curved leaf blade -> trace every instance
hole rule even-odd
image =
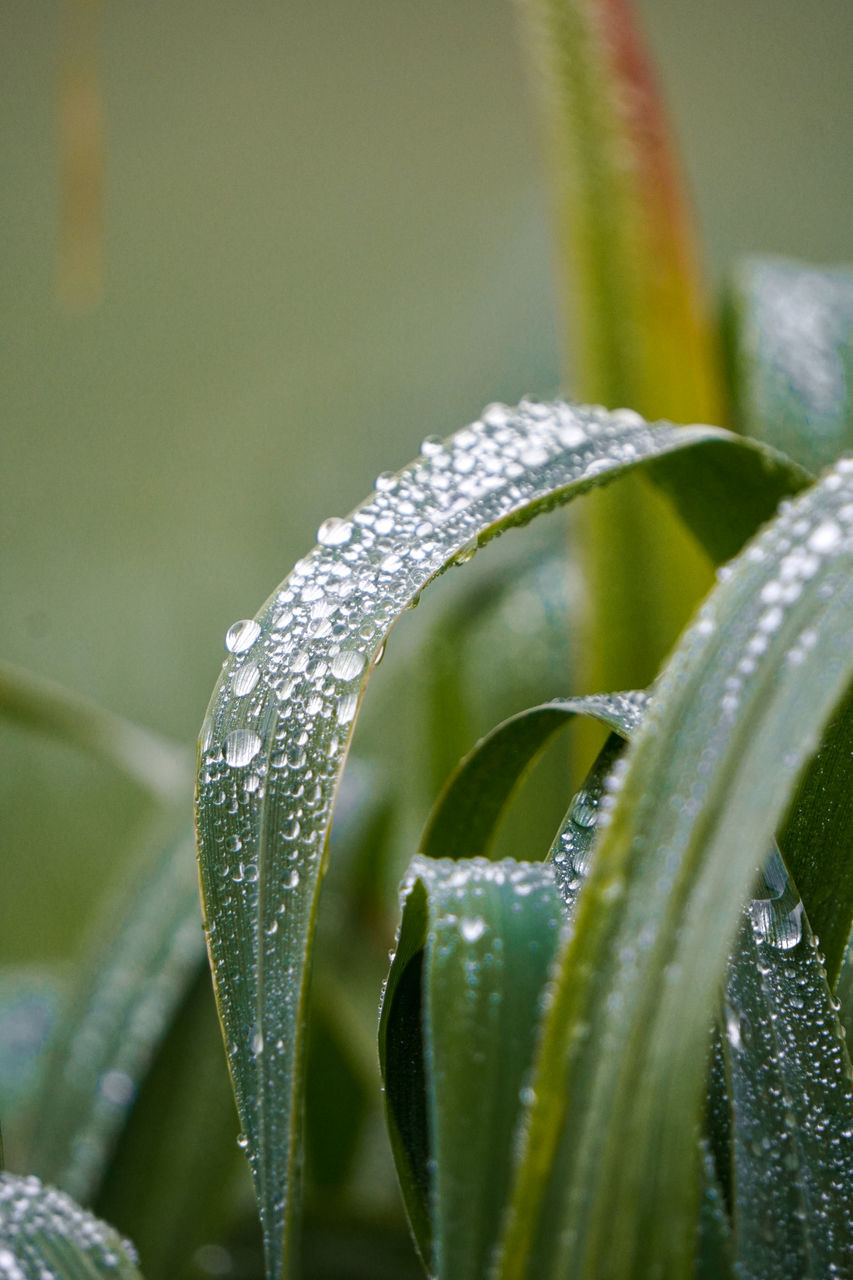
[[[87,751],[118,769],[138,785],[166,802],[187,794],[191,776],[191,758],[186,750],[149,730],[126,720],[53,682],[6,662],[0,662],[0,714],[25,726]]]
[[[419,1242],[433,1274],[464,1280],[479,1280],[485,1274],[499,1231],[512,1169],[512,1145],[520,1108],[521,1093],[532,1062],[543,995],[565,918],[552,867],[546,864],[472,859],[457,861],[416,858],[410,866],[407,893],[415,892],[414,924],[404,916],[400,934],[410,934],[401,952],[404,973],[394,976],[383,1004],[380,1035],[389,1109],[404,1149],[403,1183],[412,1197],[411,1169],[417,1167],[419,1205],[414,1206],[413,1219],[428,1213],[432,1235],[425,1239],[422,1224]],[[392,1052],[423,1056],[423,1065],[405,1073],[402,1085],[395,1080]],[[419,1000],[409,998],[404,1016],[396,1017],[389,1007],[414,979],[420,984]],[[413,1114],[425,1122],[425,1132],[406,1130]],[[412,969],[411,954],[420,958]]]
[[[394,621],[431,580],[491,538],[641,464],[661,484],[669,480],[670,461],[687,449],[695,454],[689,487],[679,493],[685,519],[721,544],[736,546],[783,493],[804,485],[806,475],[778,455],[713,428],[648,426],[635,415],[557,405],[528,404],[516,411],[493,405],[478,422],[445,442],[426,440],[422,457],[396,476],[379,477],[376,495],[344,521],[329,520],[320,528],[320,546],[299,564],[254,620],[234,625],[226,638],[230,651],[202,728],[197,793],[199,859],[212,965],[229,1062],[256,1186],[270,1280],[287,1266],[289,1227],[295,1204],[296,1112],[303,1058],[307,962],[333,800],[367,676]],[[702,505],[705,473],[728,478],[725,522]]]
[[[488,857],[500,819],[525,775],[552,737],[578,714],[600,721],[625,738],[638,725],[646,699],[646,694],[631,692],[626,694],[594,695],[585,698],[557,699],[522,712],[508,719],[479,741],[460,763],[439,797],[425,827],[420,850],[424,856],[435,858]]]
[[[737,266],[727,299],[729,358],[739,428],[748,435],[768,442],[816,473],[853,446],[853,271],[846,269],[819,269],[783,259],[751,258]]]
[[[69,1196],[43,1184],[35,1177],[22,1178],[0,1173],[0,1273],[12,1280],[140,1280],[134,1247],[110,1227],[79,1208]]]
[[[656,686],[654,702],[615,782],[617,802],[578,907],[575,928],[564,955],[537,1071],[526,1153],[514,1197],[500,1280],[556,1277],[575,1267],[578,1276],[685,1275],[691,1263],[698,1198],[695,1146],[707,1064],[707,1036],[717,988],[752,876],[756,851],[766,847],[800,773],[853,677],[853,460],[842,460],[823,481],[784,509],[725,574]],[[788,572],[798,586],[780,604],[761,594]],[[544,1218],[543,1205],[560,1227],[556,1241]]]

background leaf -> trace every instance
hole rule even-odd
[[[845,451],[853,448],[853,271],[846,269],[821,269],[787,260],[755,257],[741,262],[732,275],[726,300],[728,355],[738,428],[753,437],[770,443],[815,472],[829,465]]]
[[[492,405],[480,421],[443,443],[425,440],[421,458],[398,475],[379,476],[376,495],[345,520],[330,518],[319,528],[320,547],[300,563],[255,619],[234,623],[225,640],[231,655],[216,687],[202,732],[197,793],[199,855],[210,951],[230,1067],[258,1196],[270,1279],[286,1267],[289,1226],[295,1203],[296,1106],[300,1092],[307,964],[332,803],[364,684],[394,620],[417,599],[424,586],[452,564],[469,559],[481,542],[641,463],[656,477],[667,479],[670,456],[689,448],[696,453],[690,488],[683,495],[685,518],[714,529],[716,540],[736,543],[786,490],[801,486],[803,474],[778,457],[712,428],[673,429],[642,424],[635,414],[611,415],[559,405],[527,405],[516,411]],[[705,469],[730,476],[725,526],[701,508]]]
[[[21,1178],[0,1173],[0,1267],[9,1280],[96,1280],[101,1277],[117,1280],[141,1280],[133,1247],[108,1226],[82,1210],[65,1194],[43,1185],[34,1177]]]
[[[57,1019],[46,1054],[41,1081],[31,1105],[30,1138],[21,1157],[23,1164],[84,1202],[93,1197],[142,1080],[180,1002],[203,965],[204,949],[191,838],[185,837],[163,843],[154,840],[140,860],[130,883],[122,884],[105,905],[97,936]]]
[[[114,714],[48,680],[5,662],[0,662],[0,715],[89,752],[125,773],[129,778],[164,801],[173,801],[188,791],[191,775],[191,761],[187,751],[156,734]]]
[[[564,324],[563,378],[573,397],[614,407],[627,404],[650,419],[724,424],[726,420],[719,357],[707,312],[686,201],[653,65],[633,6],[623,0],[519,0],[517,7],[530,53],[531,85],[540,103],[547,141],[558,265],[557,293]],[[581,514],[583,525],[580,552],[589,589],[581,665],[582,691],[646,686],[711,582],[710,565],[640,476],[615,491],[596,495]]]

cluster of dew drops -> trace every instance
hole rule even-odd
[[[629,409],[613,412],[526,400],[515,409],[492,404],[476,422],[445,441],[433,436],[423,441],[419,458],[398,474],[379,475],[373,496],[346,519],[328,518],[318,529],[318,546],[296,566],[257,619],[237,621],[226,633],[227,663],[203,733],[199,790],[203,806],[223,813],[213,832],[222,879],[240,887],[241,900],[251,907],[257,902],[258,863],[252,816],[269,788],[276,800],[278,841],[299,863],[280,873],[279,913],[284,914],[288,890],[298,885],[305,863],[318,862],[337,777],[368,670],[381,658],[384,636],[401,611],[416,604],[423,585],[446,568],[472,557],[485,530],[561,488],[651,452],[668,427],[649,427]]]
[[[61,1280],[66,1271],[60,1272],[45,1264],[43,1242],[54,1240],[65,1251],[69,1240],[88,1258],[99,1275],[131,1262],[135,1265],[139,1261],[131,1242],[121,1239],[113,1230],[81,1208],[67,1194],[45,1186],[34,1175],[22,1178],[0,1173],[0,1274],[4,1280],[28,1280],[34,1273],[47,1280]]]

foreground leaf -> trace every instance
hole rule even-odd
[[[726,989],[725,1022],[728,1089],[733,1109],[733,1196],[737,1226],[737,1260],[744,1280],[783,1280],[792,1275],[815,1280],[835,1274],[853,1248],[853,1209],[848,1192],[853,1183],[853,1094],[849,1059],[827,982],[802,903],[777,852],[772,854],[765,870],[766,896],[753,901],[739,934]]]
[[[618,799],[578,907],[575,928],[562,961],[534,1084],[536,1094],[506,1242],[501,1280],[565,1276],[685,1276],[691,1264],[699,1196],[696,1144],[707,1069],[707,1037],[717,989],[755,867],[756,851],[766,848],[805,764],[853,679],[853,462],[843,460],[825,479],[783,511],[729,569],[667,666],[646,719],[614,782]],[[799,589],[780,600],[771,599],[785,564]]]
[[[5,1280],[134,1280],[141,1280],[134,1248],[110,1227],[79,1208],[70,1197],[43,1184],[36,1178],[0,1174],[0,1272]]]
[[[748,435],[769,442],[816,473],[853,447],[853,270],[825,270],[782,259],[751,258],[740,264],[731,282],[728,303],[729,352],[738,426]]]
[[[289,1229],[295,1203],[296,1116],[303,1062],[306,978],[316,902],[333,802],[363,687],[393,623],[433,578],[496,535],[640,464],[681,503],[684,517],[715,554],[728,555],[785,492],[801,487],[807,477],[778,456],[713,428],[648,427],[635,416],[557,406],[530,405],[516,411],[493,405],[479,422],[446,441],[424,441],[422,457],[398,475],[379,476],[376,495],[345,520],[329,519],[320,527],[320,546],[298,565],[254,620],[234,624],[225,640],[232,656],[224,667],[202,731],[197,794],[199,854],[210,951],[229,1062],[258,1196],[269,1277],[276,1277],[287,1264]]]
[[[390,1129],[407,1206],[418,1245],[431,1274],[469,1280],[484,1277],[498,1234],[512,1170],[512,1146],[522,1090],[532,1059],[545,984],[565,918],[552,869],[548,864],[470,859],[459,861],[418,858],[410,865],[400,939],[383,1002],[379,1041]]]
[[[94,1195],[111,1152],[153,1056],[191,982],[201,969],[204,953],[192,841],[186,836],[151,853],[105,910],[97,940],[54,1027],[40,1084],[31,1105],[31,1135],[26,1156],[28,1166],[84,1203]]]

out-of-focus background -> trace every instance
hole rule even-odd
[[[194,740],[221,660],[223,632],[234,619],[253,614],[330,514],[342,514],[367,495],[377,472],[407,463],[425,434],[453,431],[490,400],[553,394],[559,383],[555,310],[550,288],[547,207],[535,119],[509,0],[257,0],[246,6],[227,0],[108,0],[93,11],[104,140],[103,294],[99,304],[83,309],[59,298],[61,87],[85,1],[4,0],[0,49],[0,406],[0,655],[189,744]],[[838,0],[726,0],[700,6],[645,0],[640,4],[689,176],[713,285],[738,253],[760,249],[827,263],[851,258],[853,171],[851,164],[853,7]],[[3,959],[59,958],[77,941],[92,892],[142,813],[140,797],[81,755],[4,723],[0,725],[0,834],[3,862],[0,931]]]

